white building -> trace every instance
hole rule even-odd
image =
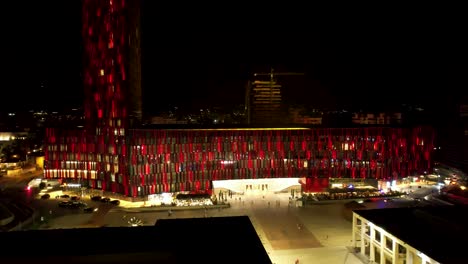
[[[356,253],[371,263],[390,264],[433,264],[468,263],[468,254],[463,249],[468,243],[468,234],[466,226],[468,222],[468,214],[466,208],[444,207],[416,207],[414,208],[396,208],[365,210],[357,210],[353,211],[352,243]]]

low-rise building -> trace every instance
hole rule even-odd
[[[352,242],[357,254],[369,261],[369,263],[394,264],[431,264],[442,263],[446,264],[457,263],[466,263],[466,258],[465,248],[468,241],[468,234],[466,226],[468,215],[466,208],[448,206],[446,207],[430,207],[396,208],[365,210],[357,210],[353,211]]]

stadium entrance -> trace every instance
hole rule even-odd
[[[299,193],[301,190],[300,178],[263,178],[261,179],[252,179],[230,180],[225,180],[213,181],[213,188],[215,192],[220,191],[228,191],[232,192],[236,194],[255,195],[263,195],[268,194],[288,192],[292,189]]]

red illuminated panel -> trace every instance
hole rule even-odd
[[[130,130],[128,140],[129,148],[133,150],[130,154],[129,173],[130,180],[139,175],[130,173],[141,171],[145,174],[145,185],[137,195],[146,195],[145,190],[158,190],[175,192],[180,191],[210,191],[206,188],[214,180],[296,177],[317,178],[365,178],[369,177],[387,179],[397,176],[402,177],[431,168],[431,158],[432,130],[420,128],[414,130],[395,128],[362,128],[358,129],[317,129],[292,131],[240,130]],[[425,138],[427,145],[422,145],[419,138]],[[410,151],[414,151],[412,156],[406,155]],[[415,156],[415,161],[409,158]]]
[[[85,102],[85,115],[88,127],[92,130],[97,126],[108,126],[115,127],[115,120],[120,118],[125,121],[126,106],[121,87],[129,85],[125,82],[126,66],[125,53],[128,46],[125,25],[126,27],[127,11],[124,7],[124,1],[101,0],[97,1],[93,0],[84,0],[82,13],[83,17],[82,22],[84,48]],[[106,119],[101,122],[97,122],[100,119]],[[126,125],[122,123],[122,128]]]

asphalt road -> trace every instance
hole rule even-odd
[[[43,176],[43,171],[41,170],[37,170],[39,171],[25,173],[17,175],[9,176],[4,176],[0,177],[0,189],[17,188],[25,188],[29,182],[31,180],[34,178]]]

